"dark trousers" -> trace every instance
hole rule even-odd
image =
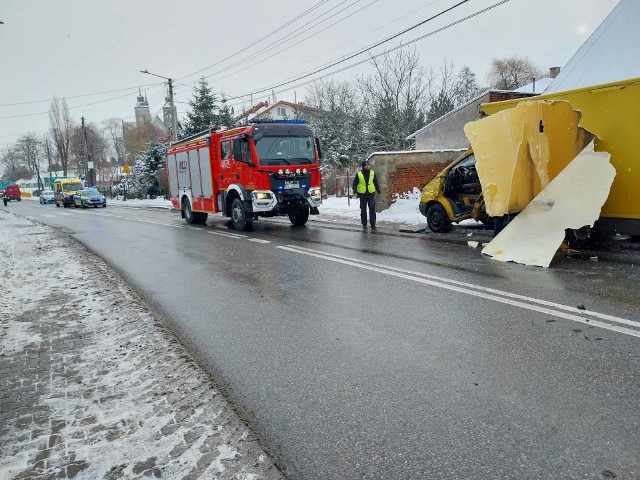
[[[375,193],[365,193],[360,196],[361,221],[363,226],[367,226],[367,207],[369,211],[369,219],[371,227],[376,225]]]
[[[512,213],[510,214],[506,214],[502,216],[498,217],[493,217],[494,225],[494,237],[498,235],[510,222],[518,213]]]

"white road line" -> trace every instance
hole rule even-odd
[[[246,239],[247,237],[248,236],[226,232],[220,232],[208,231],[207,233],[215,235],[224,236],[229,238],[242,239]]]
[[[271,241],[262,239],[254,238],[249,238],[248,241],[254,242],[258,243],[263,244],[271,243]]]
[[[518,307],[610,330],[640,338],[640,331],[587,318],[585,315],[589,315],[640,328],[640,323],[630,320],[589,311],[575,309],[580,315],[561,311],[574,308],[568,306],[529,297],[522,296],[484,287],[425,274],[384,266],[379,264],[367,263],[358,260],[304,248],[293,245],[278,246],[277,248],[344,264],[433,286],[489,300],[507,304]],[[527,302],[519,300],[525,298]]]

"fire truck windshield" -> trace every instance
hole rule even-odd
[[[272,136],[264,135],[256,144],[256,150],[260,165],[276,166],[277,165],[292,165],[311,164],[315,163],[314,145],[312,136]]]

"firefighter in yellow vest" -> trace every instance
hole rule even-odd
[[[375,173],[371,168],[367,160],[362,162],[362,169],[354,177],[353,188],[360,200],[361,219],[363,230],[367,230],[367,208],[369,211],[369,222],[372,229],[376,230],[376,221],[375,198],[376,193],[380,195],[380,188]]]

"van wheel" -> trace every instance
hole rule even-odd
[[[428,208],[426,214],[427,222],[428,226],[433,232],[438,233],[442,233],[450,231],[452,227],[451,223],[445,210],[443,206],[439,203],[435,203]]]
[[[241,231],[245,230],[249,228],[251,224],[251,222],[247,220],[246,213],[243,203],[238,197],[233,200],[231,211],[231,217],[233,225],[236,230]]]
[[[185,197],[182,201],[182,213],[183,217],[188,224],[192,224],[195,223],[195,218],[189,200]]]
[[[309,207],[302,206],[297,208],[294,212],[289,214],[289,218],[291,222],[294,226],[301,226],[305,225],[308,220],[309,216]]]

